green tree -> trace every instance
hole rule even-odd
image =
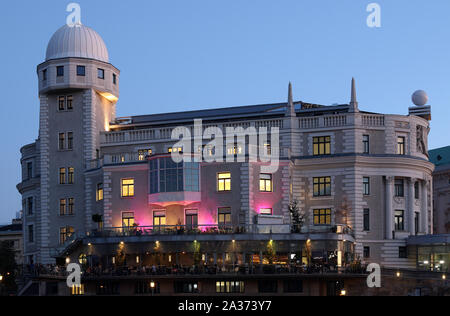
[[[289,204],[289,210],[291,217],[292,229],[292,233],[300,233],[303,226],[305,222],[305,213],[300,211],[299,202],[295,200]]]
[[[5,295],[11,293],[15,293],[17,290],[17,286],[15,278],[16,278],[17,266],[15,259],[15,252],[10,242],[0,242],[0,275],[4,278],[0,282],[0,295]]]

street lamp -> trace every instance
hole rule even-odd
[[[3,281],[3,277],[4,276],[0,275],[0,282]]]
[[[151,281],[150,284],[152,296],[154,295],[155,283],[154,281]]]
[[[342,289],[340,293],[340,296],[346,296],[346,294],[347,294],[345,289]]]

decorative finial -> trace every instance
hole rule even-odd
[[[352,78],[351,96],[350,108],[350,112],[358,112],[358,105],[356,91],[356,85],[355,80],[356,79]]]
[[[286,111],[288,115],[293,116],[295,116],[295,107],[293,99],[292,84],[293,83],[289,82],[288,95],[288,100],[287,111]]]

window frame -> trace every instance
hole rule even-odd
[[[394,182],[394,196],[397,197],[404,197],[405,195],[405,183],[404,179],[395,179]]]
[[[59,168],[59,183],[60,185],[64,185],[67,184],[67,173],[66,168]]]
[[[86,66],[82,65],[77,65],[77,76],[81,77],[85,77],[86,75]],[[82,70],[82,72],[79,71]]]
[[[121,218],[122,228],[132,228],[136,223],[135,212],[133,211],[125,211],[121,213]],[[125,220],[128,223],[126,224],[125,225]]]
[[[65,73],[65,66],[56,66],[56,75],[58,78],[63,77],[64,77]]]
[[[370,181],[370,177],[363,177],[363,195],[366,196],[370,196],[371,190]]]
[[[405,230],[405,211],[403,210],[395,210],[394,215],[394,223],[395,231],[400,232],[404,232]],[[399,216],[398,214],[401,212],[401,213]]]
[[[121,179],[121,198],[133,198],[135,195],[135,178],[125,178]],[[125,181],[132,181],[132,183],[124,184]],[[126,192],[125,194],[124,189],[126,186]],[[131,189],[131,194],[130,191],[130,187]]]
[[[104,200],[104,192],[103,183],[97,183],[96,188],[96,201],[99,202]]]
[[[326,176],[324,177],[313,177],[313,197],[328,197],[332,196],[332,177],[330,176]],[[323,194],[322,191],[322,186],[323,188]]]
[[[232,173],[230,172],[220,172],[216,174],[217,184],[217,192],[231,192],[232,188],[231,183],[232,185]],[[220,179],[221,175],[229,175],[229,177],[225,177],[221,178]],[[223,189],[221,189],[221,183],[223,183]],[[229,184],[229,188],[227,190],[227,183]]]
[[[406,155],[406,137],[404,136],[397,136],[397,155]]]
[[[67,184],[72,185],[75,183],[75,168],[73,167],[68,167],[67,170],[68,168],[67,175]]]
[[[330,208],[320,208],[318,209],[314,209],[313,212],[313,225],[316,226],[331,226],[332,224],[332,209]],[[318,221],[315,221],[317,217]],[[321,220],[324,219],[324,221]]]
[[[273,191],[273,174],[264,173],[260,173],[259,190],[260,192],[267,193],[272,193]],[[268,186],[270,187],[268,190]]]
[[[105,79],[105,69],[99,68],[97,68],[97,78],[103,80]]]
[[[366,134],[364,134],[363,137],[363,153],[366,154],[370,154],[370,135]]]
[[[231,227],[233,224],[232,211],[231,207],[219,207],[217,211],[217,223],[219,227]],[[229,215],[229,221],[228,223],[227,218]],[[221,221],[222,217],[225,220]]]
[[[363,211],[363,231],[367,231],[366,232],[370,231],[370,210],[369,208],[365,208]]]
[[[313,156],[327,156],[331,155],[331,146],[332,142],[331,139],[331,135],[326,135],[328,136],[313,136],[312,145],[313,143]]]

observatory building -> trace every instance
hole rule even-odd
[[[413,248],[408,248],[408,237],[433,233],[432,174],[434,167],[429,161],[428,147],[431,113],[426,94],[420,90],[413,95],[414,104],[407,115],[383,114],[363,110],[358,104],[355,80],[351,86],[350,103],[328,106],[293,100],[292,85],[289,86],[288,102],[117,118],[116,107],[119,97],[120,71],[110,63],[107,47],[101,37],[92,29],[79,25],[75,27],[64,26],[55,33],[49,42],[45,61],[37,67],[40,107],[38,140],[21,148],[22,182],[17,185],[23,201],[25,258],[28,263],[78,262],[92,266],[113,267],[121,264],[130,266],[211,265],[221,269],[295,263],[307,265],[313,262],[324,262],[337,268],[344,268],[354,262],[375,263],[394,268],[416,268],[418,264]],[[274,173],[264,172],[264,161],[250,161],[248,154],[250,147],[243,142],[224,143],[224,156],[244,156],[243,161],[209,163],[205,161],[175,163],[170,156],[174,152],[187,153],[170,136],[181,125],[194,132],[194,120],[202,120],[204,129],[217,126],[225,134],[226,128],[241,128],[258,132],[279,129],[279,148],[268,139],[264,143],[265,150],[279,153],[279,167]],[[210,156],[214,150],[204,141],[192,151],[199,156]],[[298,213],[303,220],[297,221],[292,213]]]

